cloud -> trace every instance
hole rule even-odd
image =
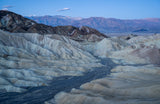
[[[9,8],[13,8],[15,6],[10,5],[7,5],[3,6],[2,10],[9,10]]]
[[[57,12],[70,10],[70,8],[62,8],[64,9],[57,10]]]
[[[3,6],[3,8],[12,8],[14,6],[10,5],[7,5]]]
[[[8,8],[4,8],[1,10],[5,10],[8,11]]]

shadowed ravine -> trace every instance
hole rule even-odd
[[[28,88],[28,91],[27,91],[23,93],[0,93],[0,103],[7,104],[42,104],[46,101],[53,98],[58,92],[64,91],[68,92],[73,88],[79,88],[79,86],[85,83],[93,80],[96,79],[105,77],[108,73],[109,74],[111,69],[116,66],[116,64],[112,62],[112,60],[108,58],[104,58],[106,59],[101,59],[101,63],[105,66],[100,68],[95,68],[93,71],[85,73],[83,76],[74,76],[58,77],[53,80],[49,86],[41,87],[36,87]]]

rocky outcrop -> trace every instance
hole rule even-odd
[[[101,39],[108,37],[103,34],[94,29],[93,29],[89,27],[83,26],[79,28],[72,26],[59,26],[55,27],[49,26],[43,24],[39,24],[34,21],[28,19],[23,17],[22,16],[9,11],[2,11],[1,9],[0,14],[0,29],[11,32],[16,33],[31,33],[48,34],[56,34],[68,36],[70,38],[79,41],[96,41],[103,40]]]
[[[21,16],[21,15],[16,14],[12,12],[6,11],[1,10],[0,13],[0,29],[11,32],[27,32],[29,28],[36,24],[37,23],[32,20],[30,20]]]
[[[108,37],[98,31],[92,28],[86,26],[82,26],[78,28],[71,26],[56,26],[58,27],[54,27],[55,33],[56,34],[58,34],[68,36],[72,39],[78,41],[90,41],[94,42],[95,41],[99,41],[105,38],[106,38]]]

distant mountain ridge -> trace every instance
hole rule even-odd
[[[33,20],[39,23],[41,23],[52,26],[61,26],[70,25],[78,27],[83,26],[88,26],[92,28],[94,28],[104,33],[111,32],[134,32],[138,30],[147,30],[141,32],[160,32],[160,18],[152,18],[140,19],[126,20],[111,18],[95,17],[85,18],[81,18],[77,19],[69,17],[63,16],[32,16],[30,17],[26,17]]]
[[[101,33],[95,29],[86,26],[82,26],[78,28],[73,26],[58,26],[54,27],[42,24],[37,23],[34,21],[17,14],[9,11],[6,11],[0,10],[0,29],[11,32],[16,33],[32,33],[47,34],[54,34],[63,35],[68,37],[77,41],[97,41],[107,37],[107,36]]]

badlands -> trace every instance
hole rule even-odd
[[[82,104],[160,104],[160,34],[156,34],[144,36],[129,35],[127,36],[108,37],[94,29],[84,26],[80,27],[64,26],[53,27],[40,24],[14,13],[7,11],[0,11],[0,84],[0,103],[5,104]]]

